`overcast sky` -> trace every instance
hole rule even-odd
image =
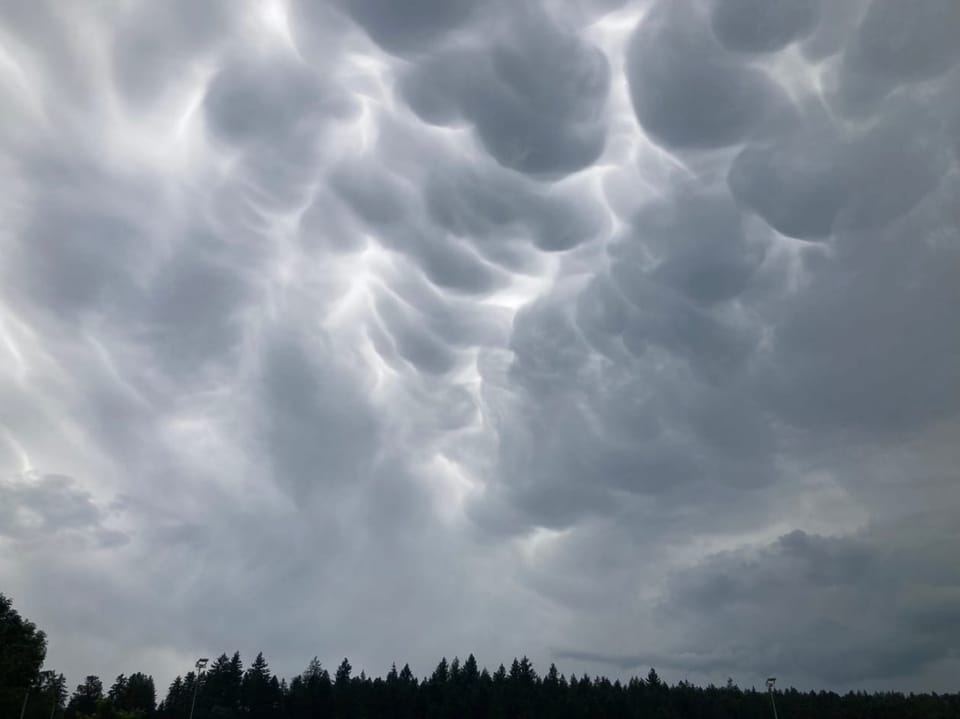
[[[316,654],[332,670],[343,656],[375,676],[406,660],[422,676],[443,656],[474,654],[490,668],[526,652],[539,667],[622,676],[656,667],[668,681],[760,683],[770,673],[795,686],[957,690],[960,638],[960,4],[955,0],[660,0],[289,0],[0,0],[0,590],[50,635],[48,661],[75,685],[86,673],[152,672],[162,688],[200,656],[263,650],[275,671],[291,676]]]

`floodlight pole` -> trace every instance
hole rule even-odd
[[[35,681],[39,682],[39,676],[38,676],[30,680],[25,691],[24,698],[21,706],[20,719],[24,719],[29,697]]]
[[[206,658],[201,658],[196,662],[195,666],[197,670],[195,677],[195,683],[190,712],[189,719],[193,719],[196,700],[200,681],[200,677],[204,668],[209,660]]]
[[[52,674],[51,699],[51,709],[49,719],[54,719],[56,710],[59,706],[62,688],[62,684],[60,678],[54,673]]]
[[[775,677],[769,677],[766,682],[767,687],[770,695],[774,718],[774,719],[778,719],[774,696],[774,687],[776,679]]]

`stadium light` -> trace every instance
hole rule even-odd
[[[190,719],[193,719],[195,705],[200,681],[200,677],[209,660],[208,658],[199,658],[195,665],[197,671],[195,676],[194,691],[191,704]]]
[[[776,681],[776,677],[768,677],[766,681],[766,685],[771,698],[771,702],[773,710],[774,719],[778,719],[777,714],[774,697],[774,686]]]

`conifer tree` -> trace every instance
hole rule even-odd
[[[261,651],[244,674],[241,685],[241,696],[244,713],[251,719],[272,719],[279,714],[281,695],[278,681],[272,675]]]
[[[79,716],[92,715],[96,712],[98,703],[103,696],[103,688],[101,680],[96,675],[90,675],[85,678],[84,682],[78,685],[71,698],[66,710],[66,716],[70,719],[74,719]]]

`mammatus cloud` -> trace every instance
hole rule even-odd
[[[6,593],[51,635],[50,662],[71,675],[151,671],[161,684],[208,652],[264,650],[279,673],[293,674],[314,655],[378,673],[403,660],[423,674],[438,656],[474,653],[488,666],[524,653],[569,672],[658,668],[667,678],[754,683],[771,672],[801,686],[946,689],[956,672],[960,399],[960,238],[955,207],[960,206],[960,13],[955,2],[755,2],[751,0],[471,2],[347,0],[325,3],[255,0],[225,3],[130,3],[93,9],[51,2],[0,4],[0,171],[4,179],[0,260],[0,576]]]

